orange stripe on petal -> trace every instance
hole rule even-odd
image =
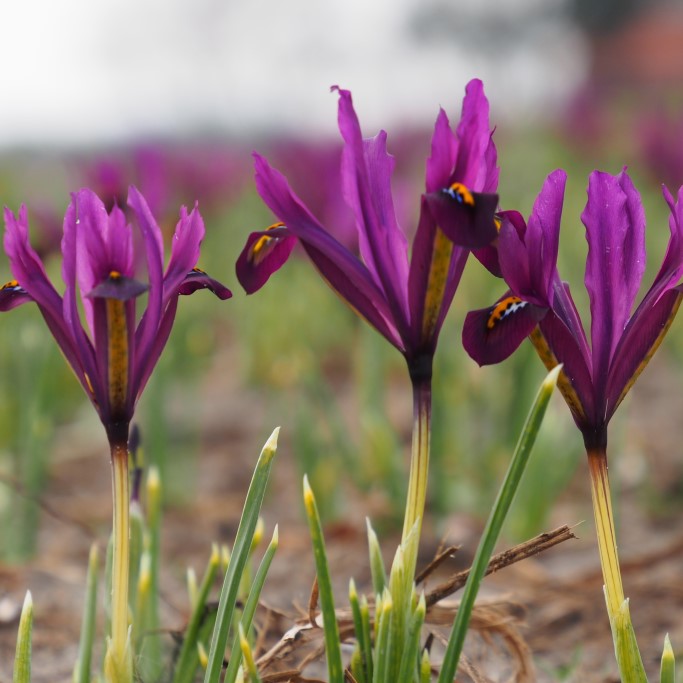
[[[476,204],[473,196],[469,189],[464,184],[457,182],[455,182],[448,187],[442,190],[442,192],[458,202],[472,207]]]
[[[428,340],[433,336],[441,310],[443,301],[454,244],[438,227],[435,234],[425,299],[422,324],[422,340]]]
[[[124,412],[127,400],[129,355],[128,342],[128,331],[126,321],[125,302],[115,299],[106,299],[106,309],[108,336],[108,374],[109,400],[112,414],[116,416]]]
[[[492,309],[487,322],[487,329],[492,330],[500,323],[507,318],[528,305],[528,303],[515,296],[510,296],[503,299],[495,305]]]

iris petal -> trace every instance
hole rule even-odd
[[[453,191],[451,185],[440,190],[426,195],[430,210],[440,228],[456,245],[472,249],[482,248],[495,240],[499,233],[494,219],[498,204],[498,194],[482,194],[469,191],[469,189]]]
[[[589,247],[586,268],[585,283],[590,297],[591,315],[591,334],[594,377],[599,401],[604,402],[608,370],[616,347],[629,319],[645,267],[645,217],[640,197],[627,174],[623,172],[616,176],[595,171],[590,176],[588,192],[588,202],[582,215]]]
[[[423,351],[434,351],[438,335],[459,283],[469,252],[453,244],[438,227],[423,195],[419,225],[414,239],[408,287],[411,311],[412,346]]]
[[[296,239],[285,226],[284,223],[275,223],[265,230],[251,233],[236,263],[236,270],[237,278],[247,294],[251,294],[259,290],[268,280],[272,274],[281,268],[288,259],[296,243]]]
[[[22,304],[35,301],[16,280],[11,280],[0,287],[0,311],[4,312],[17,307]]]
[[[203,271],[195,267],[188,273],[183,281],[178,288],[178,294],[183,295],[189,295],[201,289],[207,289],[213,293],[221,300],[226,300],[232,296],[232,292],[226,287]]]
[[[462,334],[463,345],[470,356],[481,366],[500,362],[511,355],[538,324],[545,314],[547,309],[543,309],[523,301],[509,291],[490,307],[469,312],[466,316]]]

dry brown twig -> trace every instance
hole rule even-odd
[[[503,568],[545,551],[558,544],[576,537],[569,526],[565,525],[549,532],[541,534],[531,539],[493,556],[488,565],[485,575],[489,575],[498,571]],[[450,595],[466,584],[470,571],[469,569],[455,574],[428,593],[425,597],[428,608]]]

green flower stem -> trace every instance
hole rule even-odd
[[[647,681],[634,633],[627,601],[625,601],[619,564],[608,474],[607,456],[604,447],[587,450],[593,507],[607,608],[615,647],[615,653],[622,680],[628,683],[646,683]]]
[[[106,668],[108,678],[115,683],[122,683],[132,680],[132,660],[128,642],[129,542],[129,481],[127,444],[114,443],[111,447],[111,455],[113,478],[113,544],[111,640],[107,655],[109,662]]]
[[[414,417],[412,439],[411,459],[407,500],[404,521],[402,541],[406,540],[416,524],[418,540],[424,512],[427,487],[430,450],[431,426],[431,404],[432,392],[430,379],[413,381],[413,411]],[[409,571],[414,575],[414,566],[409,567]]]
[[[608,610],[611,620],[617,614],[624,600],[624,596],[618,558],[614,523],[608,475],[607,457],[604,448],[587,451],[591,485],[591,491],[598,544]]]

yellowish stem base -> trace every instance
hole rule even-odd
[[[113,445],[111,451],[113,481],[113,549],[112,572],[112,608],[111,637],[106,656],[110,663],[110,671],[118,677],[108,679],[115,683],[122,683],[132,680],[132,661],[129,644],[129,611],[128,607],[129,559],[129,485],[127,445]]]

